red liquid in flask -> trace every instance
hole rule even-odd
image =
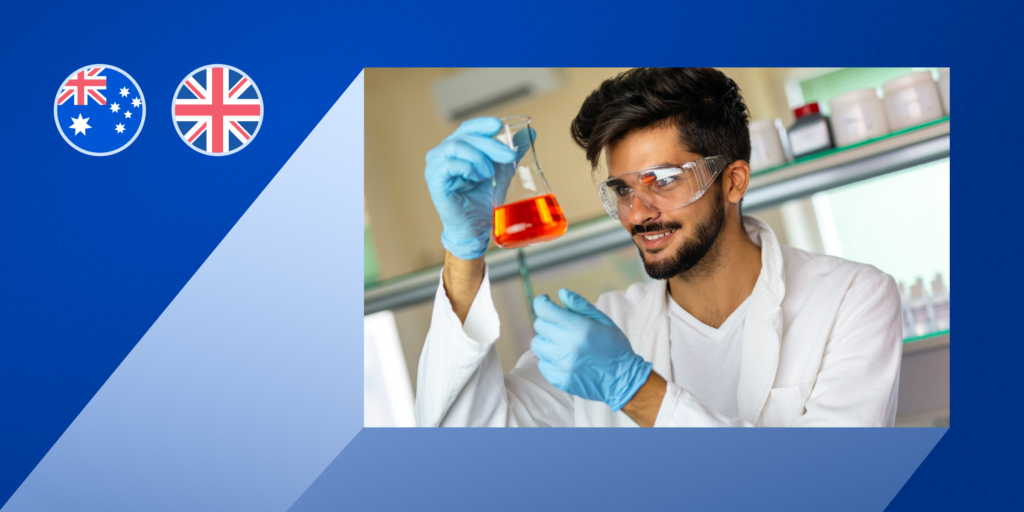
[[[558,204],[553,194],[548,194],[504,205],[494,209],[494,231],[495,243],[501,248],[514,248],[527,246],[558,238],[566,232],[567,224],[561,208]]]

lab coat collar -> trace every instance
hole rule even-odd
[[[778,365],[782,333],[781,303],[785,293],[785,276],[781,250],[777,239],[769,226],[760,220],[744,216],[744,227],[753,242],[761,248],[762,266],[746,315],[742,349],[740,375],[737,393],[737,406],[741,418],[752,423],[757,421],[772,386]],[[667,280],[656,280],[650,284],[638,307],[636,321],[632,323],[629,334],[634,350],[646,360],[652,362],[653,370],[671,381],[671,358],[667,308]]]
[[[785,273],[781,250],[777,238],[767,224],[751,217],[744,217],[744,226],[753,243],[761,247],[762,269],[753,291],[744,326],[740,373],[737,392],[737,408],[741,418],[752,423],[757,422],[774,382],[779,361],[783,322],[781,304],[785,294]]]
[[[667,380],[671,380],[671,358],[668,328],[667,299],[667,280],[656,280],[651,282],[637,309],[637,322],[633,323],[628,336],[635,351],[646,360],[652,362],[652,369]]]

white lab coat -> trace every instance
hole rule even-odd
[[[902,347],[900,295],[892,277],[871,266],[780,245],[771,229],[760,220],[744,216],[744,226],[753,242],[761,248],[763,268],[746,314],[737,398],[739,417],[729,418],[707,407],[686,390],[670,383],[656,419],[655,427],[770,426],[892,426],[894,422]],[[430,328],[419,363],[415,412],[417,426],[637,426],[624,412],[613,413],[606,404],[571,396],[548,383],[537,369],[538,358],[528,350],[509,374],[503,374],[494,342],[499,336],[500,323],[490,295],[489,282],[486,275],[463,326],[454,313],[441,284],[436,295]],[[626,291],[604,293],[595,304],[625,332],[635,352],[653,364],[653,370],[669,381],[672,375],[666,281],[631,285]]]

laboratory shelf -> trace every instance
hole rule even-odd
[[[925,334],[924,335],[906,338],[903,340],[904,344],[909,343],[927,340],[937,337],[944,336],[944,335],[948,337],[950,330],[946,329],[947,330],[943,330]]]
[[[781,170],[791,168],[826,157],[842,153],[847,153],[858,148],[875,145],[880,142],[895,139],[901,139],[900,145],[906,145],[909,139],[902,135],[915,132],[936,126],[945,126],[937,131],[944,134],[948,134],[949,115],[939,119],[927,122],[853,144],[818,152],[800,158],[793,162],[789,162],[764,170],[754,172],[752,176],[763,176]]]
[[[948,347],[950,343],[950,332],[948,329],[941,331],[935,332],[916,337],[906,338],[903,342],[903,353],[906,354],[939,348]]]
[[[749,187],[743,202],[744,212],[751,212],[800,197],[945,158],[950,155],[949,117],[896,132],[858,144],[812,155],[784,165],[752,174]],[[552,241],[524,249],[526,267],[532,272],[632,244],[631,238],[616,220],[606,217],[571,224],[565,235]],[[367,283],[364,288],[364,314],[403,307],[431,299],[436,293],[441,265],[387,280]],[[493,249],[484,256],[490,270],[490,280],[494,282],[520,276],[516,250]]]
[[[940,119],[857,144],[810,155],[791,163],[752,174],[747,194],[744,199],[744,208],[751,211],[776,205],[783,202],[884,174],[935,161],[950,156],[950,128],[949,117]]]

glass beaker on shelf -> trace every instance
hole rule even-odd
[[[561,208],[544,177],[536,157],[534,145],[534,133],[530,126],[530,118],[526,116],[501,117],[502,129],[494,138],[517,153],[516,160],[510,164],[495,164],[494,191],[494,211],[493,234],[496,245],[503,248],[517,248],[542,243],[562,236],[567,231],[567,223]]]

